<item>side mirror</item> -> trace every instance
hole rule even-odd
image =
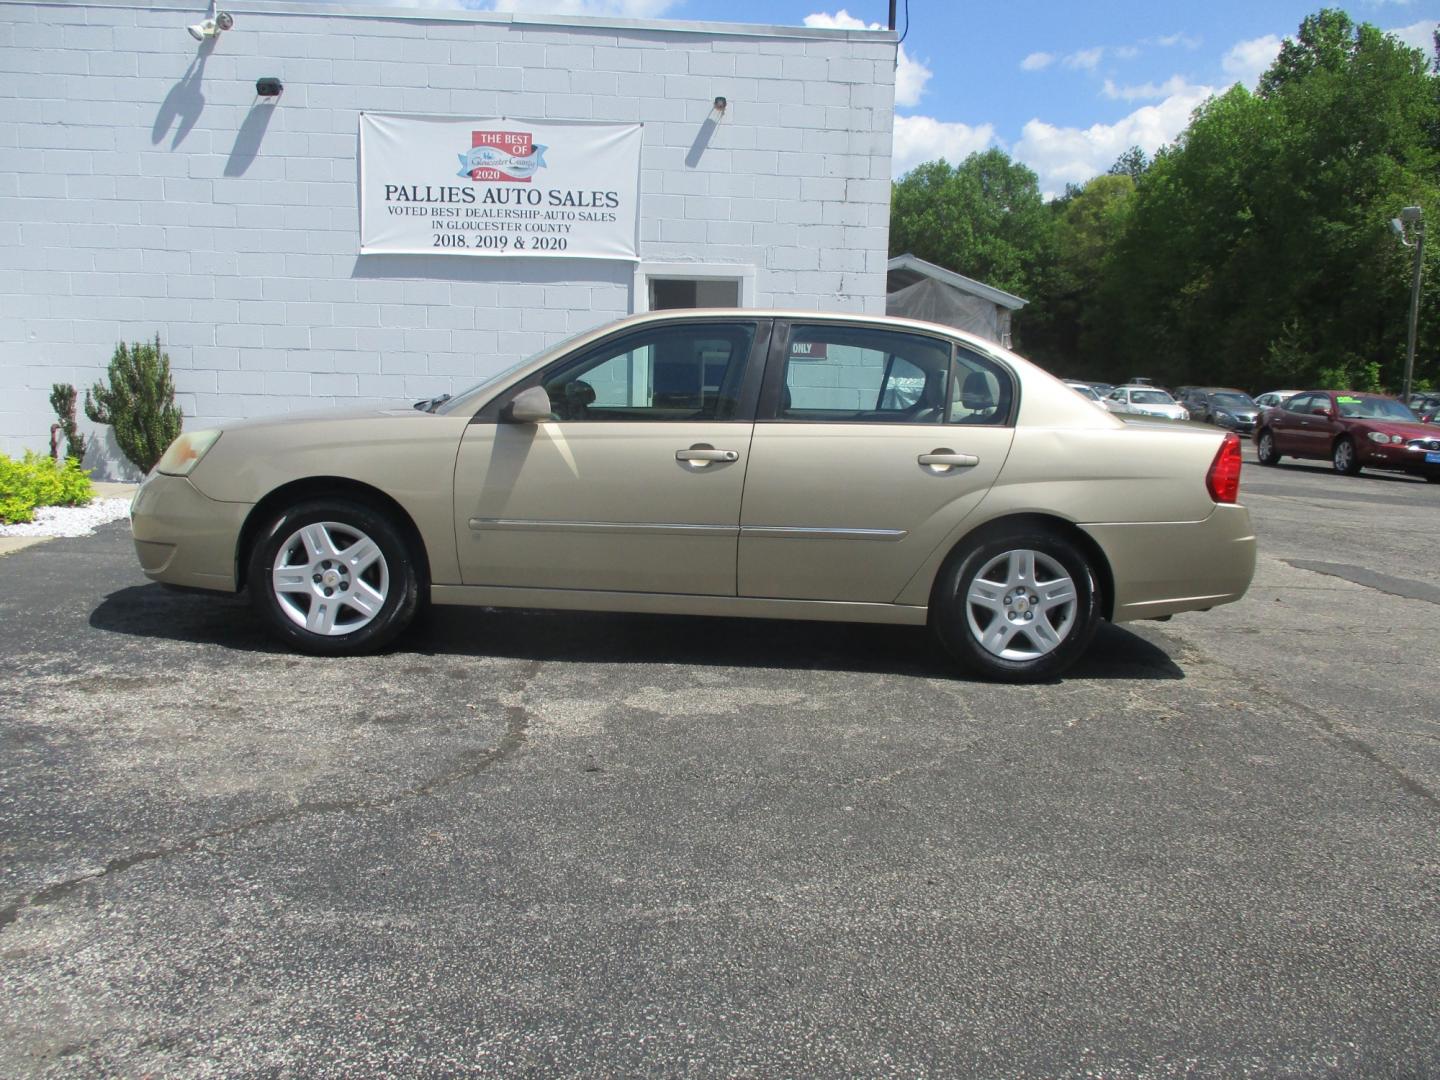
[[[513,423],[531,424],[544,422],[552,419],[552,406],[549,396],[543,387],[537,386],[525,390],[515,396],[502,410],[502,418]]]

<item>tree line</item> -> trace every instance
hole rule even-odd
[[[1336,9],[1305,18],[1253,92],[1238,84],[1197,108],[1186,131],[1151,159],[1133,147],[1109,171],[1046,202],[1033,172],[995,148],[955,165],[939,160],[918,166],[894,184],[890,251],[916,255],[1030,300],[1014,321],[1015,348],[1059,375],[1112,380],[1143,373],[1171,383],[1236,385],[1253,391],[1308,386],[1399,389],[1406,348],[1413,250],[1401,245],[1389,222],[1406,206],[1420,206],[1432,230],[1420,307],[1415,385],[1440,385],[1440,293],[1431,256],[1440,246],[1440,73],[1427,55]]]

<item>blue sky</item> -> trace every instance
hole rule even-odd
[[[1049,195],[1105,170],[1129,146],[1139,144],[1151,153],[1182,131],[1194,106],[1239,80],[1252,86],[1273,58],[1283,37],[1294,34],[1303,18],[1325,6],[1345,6],[1354,19],[1375,24],[1430,52],[1429,36],[1440,18],[1440,0],[1314,0],[1308,3],[1285,0],[1019,0],[968,4],[957,0],[910,0],[910,24],[897,81],[895,173],[938,156],[957,162],[973,151],[997,145],[1035,170]],[[886,0],[512,0],[396,0],[407,4],[729,22],[860,26],[886,20]],[[906,0],[899,0],[902,30]]]

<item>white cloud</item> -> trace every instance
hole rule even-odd
[[[1043,52],[1034,52],[1029,54],[1021,61],[1020,68],[1025,71],[1035,71],[1042,70],[1050,66],[1055,59],[1054,54]]]
[[[958,164],[971,154],[988,148],[994,139],[994,125],[987,124],[972,126],[961,123],[942,122],[926,116],[896,116],[895,121],[892,163],[892,174],[898,177],[918,164],[942,158],[953,164]]]
[[[902,44],[898,51],[895,87],[895,102],[898,107],[912,107],[918,104],[933,73],[924,62],[910,57]],[[867,23],[842,9],[834,14],[816,13],[805,16],[803,22],[806,27],[833,29],[885,29],[881,23]]]
[[[1163,36],[1155,40],[1158,45],[1168,48],[1179,45],[1191,50],[1198,48],[1202,39],[1180,32],[1174,34]]]
[[[1021,139],[1013,147],[1012,156],[1038,173],[1041,191],[1051,194],[1059,193],[1067,183],[1082,183],[1108,169],[1124,151],[1137,144],[1151,156],[1161,147],[1173,141],[1188,126],[1192,111],[1214,93],[1213,87],[1180,83],[1167,98],[1158,104],[1144,106],[1113,124],[1096,124],[1087,128],[1059,127],[1034,118],[1024,126]]]
[[[1094,70],[1102,57],[1104,51],[1103,47],[1094,47],[1067,55],[1062,62],[1066,67],[1071,69]]]
[[[1112,100],[1136,101],[1141,100],[1158,100],[1167,98],[1185,91],[1188,85],[1185,79],[1177,73],[1161,85],[1152,82],[1131,86],[1120,86],[1109,79],[1105,79],[1102,90],[1104,96]]]
[[[1433,35],[1437,25],[1436,20],[1422,20],[1407,26],[1388,30],[1387,33],[1395,37],[1410,47],[1422,49],[1427,57],[1431,56],[1434,48]]]
[[[1260,78],[1271,65],[1281,49],[1282,39],[1274,34],[1237,43],[1222,58],[1221,65],[1227,76],[1252,88],[1257,85]]]

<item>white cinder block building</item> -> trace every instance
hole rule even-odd
[[[895,37],[892,33],[389,9],[335,11],[300,3],[246,2],[230,6],[234,27],[198,43],[185,30],[205,17],[197,6],[100,0],[58,4],[0,0],[0,451],[48,446],[51,383],[87,386],[102,376],[117,341],[163,338],[189,425],[364,400],[417,398],[453,391],[571,333],[650,307],[727,305],[885,311]],[[595,177],[595,193],[565,195],[570,207],[633,199],[632,251],[586,259],[563,252],[360,249],[361,114],[474,121],[430,189],[369,179],[392,203],[409,195],[430,206],[450,202],[441,187],[471,188],[470,200],[525,178],[501,173],[512,152],[546,151],[524,121],[573,122],[583,136],[638,125],[638,175]],[[555,150],[521,164],[539,180],[562,170]],[[280,96],[256,92],[259,79],[281,83]]]

